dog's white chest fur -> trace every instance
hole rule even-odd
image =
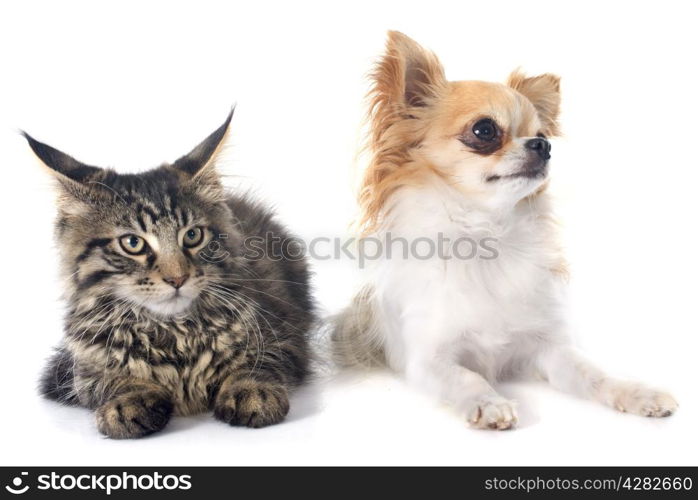
[[[473,210],[453,194],[435,186],[425,189],[406,189],[397,196],[389,229],[382,237],[393,241],[393,253],[381,261],[374,285],[379,316],[385,324],[385,345],[388,362],[394,369],[405,370],[409,359],[420,353],[454,358],[467,367],[491,379],[514,368],[543,342],[550,340],[550,332],[560,330],[560,306],[562,297],[553,268],[558,258],[544,239],[546,222],[536,207],[525,204],[504,216]],[[397,245],[398,238],[410,242],[410,250],[406,259],[401,252],[403,243]]]

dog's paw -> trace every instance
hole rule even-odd
[[[283,420],[289,411],[289,402],[287,390],[283,385],[251,381],[243,381],[231,386],[225,393],[220,395],[214,408],[214,416],[218,419],[231,425],[257,428],[275,424]]]
[[[163,429],[168,422],[173,410],[172,403],[158,394],[144,393],[133,393],[116,397],[96,409],[95,413],[98,430],[103,434],[112,439],[125,439],[142,437]]]
[[[504,430],[510,429],[516,426],[518,419],[514,402],[501,397],[497,395],[485,395],[479,397],[472,402],[466,415],[471,426],[481,429]]]
[[[675,399],[668,393],[649,388],[639,383],[625,382],[615,383],[610,389],[610,401],[612,406],[619,411],[626,412],[648,417],[666,417],[672,415],[678,409],[678,405]]]

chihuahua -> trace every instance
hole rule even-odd
[[[344,365],[385,365],[404,375],[408,382],[451,404],[476,428],[505,430],[517,424],[516,403],[498,394],[492,384],[504,378],[538,376],[556,388],[595,400],[621,411],[651,417],[666,417],[678,409],[673,396],[638,383],[612,378],[583,358],[573,346],[564,313],[566,272],[547,189],[552,137],[559,136],[560,78],[551,74],[528,77],[517,69],[504,84],[479,81],[448,81],[437,57],[403,34],[390,31],[386,51],[371,75],[368,149],[370,156],[359,197],[362,233],[386,244],[401,242],[403,252],[384,252],[367,283],[349,307],[337,316],[332,333],[335,356]],[[438,252],[417,252],[420,245],[432,250],[440,242]]]

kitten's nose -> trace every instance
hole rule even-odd
[[[163,277],[163,281],[164,281],[176,289],[179,289],[186,282],[190,275],[188,274],[184,274],[184,275],[176,277]]]
[[[541,159],[546,160],[550,159],[551,155],[550,154],[551,146],[548,140],[544,138],[537,137],[529,140],[525,143],[525,147],[530,150],[537,152]]]

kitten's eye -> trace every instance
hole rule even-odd
[[[204,230],[200,227],[195,227],[186,231],[184,235],[183,242],[184,246],[188,248],[195,247],[200,244],[202,240],[204,235]]]
[[[498,133],[498,128],[495,122],[492,119],[486,118],[480,120],[473,125],[472,130],[473,134],[480,140],[488,142],[493,140],[497,137]]]
[[[146,243],[144,239],[138,236],[131,234],[123,236],[119,239],[120,245],[125,252],[132,255],[139,255],[144,253],[147,247]]]

